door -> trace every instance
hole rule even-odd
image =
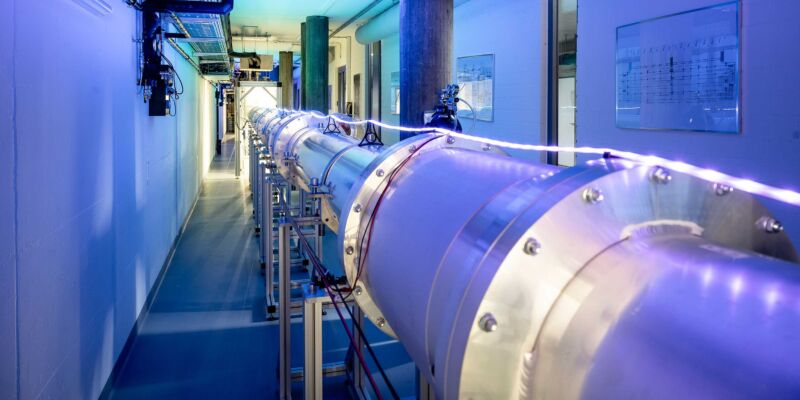
[[[347,73],[346,66],[343,66],[338,69],[337,89],[337,111],[340,113],[346,113],[346,97]]]

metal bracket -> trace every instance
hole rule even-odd
[[[375,129],[373,123],[369,122],[366,126],[365,134],[359,145],[361,147],[373,145],[378,145],[382,146],[384,145],[382,141],[381,135]]]
[[[340,130],[338,125],[335,120],[331,117],[329,115],[328,119],[327,124],[323,131],[323,134],[329,134],[333,133],[342,134],[341,130]]]

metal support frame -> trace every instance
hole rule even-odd
[[[291,328],[291,302],[290,273],[291,275],[290,232],[291,226],[287,219],[282,218],[279,223],[278,233],[279,263],[279,280],[280,284],[279,293],[279,324],[280,330],[279,339],[280,343],[279,350],[279,398],[283,400],[291,399],[291,348],[290,344]]]
[[[275,307],[274,288],[273,232],[273,211],[274,207],[273,194],[273,185],[271,177],[267,177],[261,181],[262,189],[261,193],[263,210],[261,214],[262,218],[262,230],[260,238],[262,251],[262,255],[265,271],[265,283],[267,311],[268,314],[273,314],[277,311]]]
[[[322,313],[324,305],[330,303],[330,299],[324,289],[318,288],[312,285],[303,285],[303,292],[304,297],[303,316],[304,344],[304,364],[303,368],[304,390],[304,398],[307,400],[321,400],[323,396],[322,378],[323,376],[322,353]]]

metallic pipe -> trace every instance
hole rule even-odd
[[[157,12],[189,13],[200,14],[227,14],[232,11],[234,4],[234,0],[222,0],[218,2],[202,1],[170,1],[148,0],[142,3],[140,7],[142,11]]]
[[[797,253],[784,232],[769,229],[770,212],[750,194],[725,190],[687,175],[613,159],[603,159],[566,169],[514,160],[489,146],[468,140],[419,134],[384,150],[353,147],[350,138],[320,131],[326,119],[253,109],[249,117],[264,138],[282,176],[300,187],[322,173],[330,196],[322,202],[328,216],[337,214],[339,253],[360,309],[383,331],[399,338],[439,398],[632,398],[739,397],[787,398],[800,396],[800,362],[792,358],[800,349],[793,333],[800,328],[800,272]]]

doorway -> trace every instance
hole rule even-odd
[[[343,66],[338,69],[337,80],[337,111],[340,113],[346,113],[346,96],[347,74],[347,66]]]

